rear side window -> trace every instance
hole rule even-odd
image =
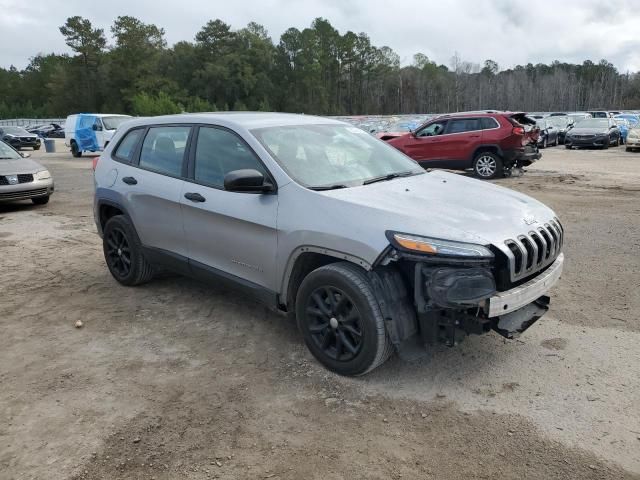
[[[480,130],[480,123],[478,119],[455,119],[449,121],[449,124],[447,132],[449,134],[460,133],[472,131]]]
[[[143,129],[134,129],[127,133],[116,149],[114,155],[117,159],[128,163],[132,162],[136,147],[143,132]]]
[[[242,169],[254,169],[266,176],[267,174],[261,163],[250,149],[238,136],[224,129],[205,127],[200,127],[198,135],[195,156],[195,164],[194,179],[198,182],[223,189],[225,175],[232,171]]]
[[[484,117],[480,119],[482,129],[485,130],[492,129],[500,127],[499,126],[498,122],[493,118],[489,117]]]
[[[190,131],[190,126],[171,126],[169,127],[154,127],[150,128],[144,140],[140,156],[139,166],[143,168],[155,171],[164,174],[178,177],[182,175],[182,168],[185,150]]]

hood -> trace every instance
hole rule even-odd
[[[42,165],[33,160],[26,158],[21,158],[13,160],[4,160],[0,159],[0,175],[23,174],[34,173],[45,169]]]
[[[341,213],[349,218],[359,218],[375,223],[376,227],[411,234],[483,244],[502,245],[505,240],[523,234],[555,217],[552,210],[537,200],[512,190],[483,181],[443,171],[435,171],[419,175],[362,186],[318,193],[328,196],[338,202]]]
[[[579,135],[586,134],[594,135],[595,134],[605,134],[609,132],[608,128],[594,127],[574,127],[574,128],[570,130],[570,133]]]

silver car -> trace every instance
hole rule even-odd
[[[96,164],[94,213],[108,268],[118,283],[135,286],[151,279],[157,266],[217,283],[232,284],[277,310],[294,314],[310,352],[329,369],[344,375],[362,375],[380,365],[395,351],[410,357],[438,343],[454,346],[467,334],[482,334],[493,330],[511,339],[526,329],[548,310],[547,291],[559,280],[563,265],[563,228],[552,210],[530,197],[501,187],[443,171],[426,172],[410,158],[359,129],[342,122],[310,116],[264,113],[219,113],[179,115],[132,120],[122,125]]]
[[[54,192],[54,183],[50,172],[40,164],[29,158],[29,154],[19,152],[4,142],[0,141],[0,202],[14,201],[31,199],[34,204],[42,205],[48,203],[50,195]]]

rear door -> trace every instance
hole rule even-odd
[[[181,208],[182,191],[185,183],[183,178],[186,174],[186,152],[192,128],[188,125],[161,125],[132,130],[125,135],[114,151],[113,158],[116,162],[117,175],[113,188],[119,192],[125,207],[132,220],[143,245],[154,249],[159,253],[168,253],[186,258],[187,252],[185,241]]]
[[[429,123],[413,134],[408,136],[402,148],[403,152],[426,167],[433,166],[437,166],[434,162],[444,158],[443,143],[443,135],[447,126],[447,120],[440,120]]]
[[[476,118],[455,118],[449,120],[445,133],[442,137],[441,150],[446,160],[441,166],[452,168],[458,168],[470,166],[470,161],[473,155],[475,148],[481,144],[482,140],[482,128],[480,119]]]
[[[199,126],[196,132],[191,151],[189,165],[189,179],[181,199],[190,262],[197,270],[204,271],[242,283],[252,289],[258,286],[275,292],[275,271],[277,247],[277,227],[278,194],[243,193],[226,191],[224,187],[224,177],[229,172],[242,169],[256,169],[268,177],[269,173],[258,157],[240,136],[227,128],[211,126]]]

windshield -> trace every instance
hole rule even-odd
[[[576,128],[604,128],[608,127],[609,123],[608,119],[591,118],[593,119],[585,119],[580,121],[576,123]]]
[[[103,123],[106,130],[114,130],[118,128],[122,123],[130,119],[130,116],[110,116],[108,117],[102,117]]]
[[[19,153],[12,148],[8,145],[1,141],[0,142],[0,160],[13,160],[22,158]]]
[[[2,131],[3,130],[5,134],[16,135],[32,135],[22,127],[10,126],[5,126],[7,127],[2,127]]]
[[[387,144],[354,127],[343,125],[302,125],[271,127],[252,130],[253,134],[291,177],[299,183],[310,188],[335,188],[356,186],[381,177],[419,174],[425,172],[418,164]]]

